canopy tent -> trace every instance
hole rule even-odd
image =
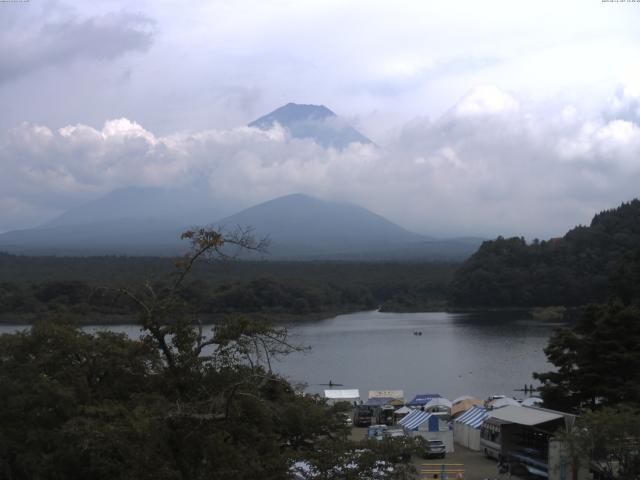
[[[454,440],[456,443],[472,450],[480,451],[480,428],[485,419],[490,416],[490,412],[483,407],[473,406],[471,409],[464,413],[454,420]]]
[[[360,398],[359,389],[346,389],[344,390],[324,390],[324,396],[329,400],[335,403],[336,402],[345,401],[349,402],[354,401],[358,401]]]
[[[404,406],[393,412],[393,416],[395,421],[398,422],[403,418],[407,416],[410,413],[414,411],[408,407]]]
[[[475,406],[454,420],[454,422],[459,424],[468,425],[473,428],[479,429],[482,424],[487,417],[490,416],[490,412],[486,409],[482,407]]]
[[[456,416],[462,414],[467,411],[471,409],[473,406],[477,405],[482,406],[484,402],[479,399],[470,397],[460,401],[454,402],[451,411],[451,415],[455,417]]]
[[[441,398],[441,394],[417,394],[411,401],[407,403],[407,406],[420,407],[425,405],[431,400],[435,398]]]
[[[424,406],[425,409],[430,409],[436,407],[444,407],[450,409],[451,409],[452,405],[451,401],[445,398],[439,397],[431,399]]]
[[[411,408],[404,406],[393,412],[397,415],[406,415],[414,411]]]
[[[475,397],[468,395],[463,395],[456,398],[452,401],[453,406],[454,405],[464,400],[474,399]]]
[[[453,441],[453,431],[448,428],[447,423],[442,421],[438,416],[431,413],[419,410],[414,410],[397,423],[402,426],[406,433],[411,436],[420,436],[428,440],[441,440],[445,444],[447,452],[454,452]]]
[[[532,406],[541,405],[543,402],[542,398],[536,397],[530,397],[522,401],[521,405],[524,406]]]
[[[401,426],[407,430],[411,430],[416,431],[421,428],[430,431],[439,431],[439,419],[432,414],[424,411],[414,410],[398,422]]]
[[[499,398],[489,402],[489,407],[496,409],[508,406],[511,406],[520,407],[521,405],[518,401],[512,398],[506,397],[504,398]]]

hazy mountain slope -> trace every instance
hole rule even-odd
[[[109,222],[124,219],[138,219],[143,220],[152,219],[169,223],[194,224],[207,223],[229,213],[229,210],[215,202],[204,190],[193,188],[172,189],[156,187],[130,187],[115,190],[100,198],[69,210],[43,226],[80,225],[90,223]]]
[[[321,256],[328,253],[335,254],[368,252],[393,249],[401,246],[429,239],[411,232],[364,208],[352,204],[328,202],[300,194],[294,194],[275,199],[249,208],[215,223],[226,228],[249,225],[253,227],[257,236],[270,236],[272,245],[270,250],[273,255],[308,256]]]
[[[308,138],[325,147],[332,147],[341,149],[354,142],[366,144],[373,143],[369,139],[348,124],[325,106],[305,105],[289,103],[250,123],[249,126],[266,130],[273,127],[276,122],[289,132],[292,137],[301,139]]]
[[[173,189],[150,187],[131,187],[116,190],[96,200],[69,210],[46,224],[36,228],[8,232],[0,235],[0,250],[19,253],[38,254],[77,255],[100,254],[171,255],[185,250],[185,243],[178,240],[180,233],[191,226],[209,224],[229,212],[226,206],[222,206],[208,195],[204,189],[189,188]]]
[[[400,260],[423,259],[460,260],[471,254],[480,242],[467,239],[438,240],[411,232],[364,208],[353,204],[330,202],[300,194],[293,194],[262,203],[215,222],[198,222],[224,228],[229,231],[241,227],[252,227],[257,237],[270,236],[271,242],[268,255],[256,255],[268,259],[279,259]],[[73,210],[47,225],[34,229],[14,231],[0,235],[0,250],[14,253],[72,255],[118,254],[141,255],[173,255],[183,253],[187,247],[186,243],[179,240],[180,233],[192,226],[195,222],[186,223],[175,218],[115,218],[116,214],[141,215],[150,210],[141,208],[134,200],[129,203],[128,199],[140,199],[141,192],[136,189],[119,192],[104,201],[94,202],[86,207]],[[151,190],[143,192],[152,202],[158,192]],[[256,258],[253,253],[244,258]]]
[[[187,245],[178,238],[184,229],[179,223],[152,219],[116,219],[77,225],[54,225],[31,229],[11,231],[0,235],[0,251],[37,255],[45,254],[62,255],[93,255],[116,254],[141,255],[173,255],[185,249]]]

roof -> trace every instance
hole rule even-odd
[[[464,400],[475,399],[475,397],[468,395],[462,395],[452,400],[452,404],[454,404],[454,405]]]
[[[400,415],[407,414],[413,411],[413,410],[408,407],[404,406],[394,412],[394,414]]]
[[[469,398],[454,403],[451,409],[451,414],[454,416],[463,412],[467,411],[473,407],[474,405],[478,405],[482,406],[484,402],[479,399]]]
[[[429,402],[431,400],[435,398],[441,398],[441,394],[419,394],[414,397],[414,399],[407,403],[407,405],[412,406],[422,406]]]
[[[505,406],[505,407],[491,411],[491,417],[500,420],[507,422],[530,426],[536,425],[564,418],[563,413],[540,409],[533,407],[527,407]]]
[[[452,402],[446,398],[442,398],[438,397],[439,398],[434,398],[430,400],[425,404],[425,408],[437,407],[442,406],[450,409],[452,406]]]
[[[505,398],[498,398],[493,400],[488,404],[493,408],[501,408],[507,406],[514,406],[519,407],[521,406],[519,402],[513,398],[507,397],[503,397]]]
[[[415,410],[400,420],[398,423],[407,429],[412,430],[417,429],[421,425],[428,421],[432,415],[431,413]]]
[[[324,394],[325,398],[330,399],[334,399],[351,400],[360,398],[359,389],[347,389],[345,390],[324,390]]]
[[[381,398],[404,399],[404,390],[370,390],[368,394],[368,398]]]
[[[522,401],[522,406],[532,406],[544,404],[542,398],[536,397],[530,397]]]
[[[372,397],[374,398],[369,398],[365,403],[365,405],[374,406],[390,405],[394,398],[390,397]]]
[[[469,410],[455,419],[455,423],[458,423],[471,426],[472,428],[479,429],[482,424],[486,418],[490,416],[490,412],[488,412],[485,408],[474,406]]]

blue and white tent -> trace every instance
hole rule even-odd
[[[405,429],[412,431],[417,431],[418,429],[430,431],[439,431],[439,421],[438,417],[430,413],[418,410],[414,410],[403,418],[397,423]]]
[[[431,400],[435,398],[441,398],[441,394],[418,394],[409,402],[406,405],[410,407],[420,407],[425,405]]]
[[[488,411],[484,408],[475,406],[469,410],[455,419],[455,423],[458,423],[468,425],[474,428],[480,428],[483,422],[489,415]]]
[[[480,451],[480,428],[485,419],[490,416],[490,412],[481,407],[475,406],[454,420],[454,441],[459,444],[473,450]]]

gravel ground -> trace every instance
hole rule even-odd
[[[507,480],[509,475],[503,474],[498,474],[497,467],[497,462],[493,459],[487,459],[481,453],[470,450],[455,444],[455,451],[452,453],[448,453],[445,459],[432,459],[426,460],[419,458],[414,458],[413,462],[419,472],[426,470],[441,470],[443,462],[446,466],[446,469],[459,470],[464,470],[464,480],[481,480],[488,479]],[[434,479],[434,473],[430,472],[421,474],[420,478],[425,479]],[[451,474],[446,477],[451,480],[456,478],[456,474]],[[513,480],[522,480],[513,474],[510,478]],[[426,463],[431,466],[425,466]]]
[[[441,475],[433,472],[425,472],[425,470],[436,470],[441,471],[443,462],[448,470],[464,470],[463,476],[464,480],[509,480],[508,474],[499,474],[497,470],[497,462],[493,459],[487,459],[479,452],[473,451],[455,444],[455,451],[447,454],[445,459],[424,459],[417,457],[413,457],[412,462],[420,474],[419,478],[424,479],[434,479],[441,480]],[[356,441],[364,439],[368,429],[353,427],[351,434],[351,439]],[[456,479],[457,472],[447,475],[447,479]],[[510,480],[523,480],[522,478],[512,475]]]

